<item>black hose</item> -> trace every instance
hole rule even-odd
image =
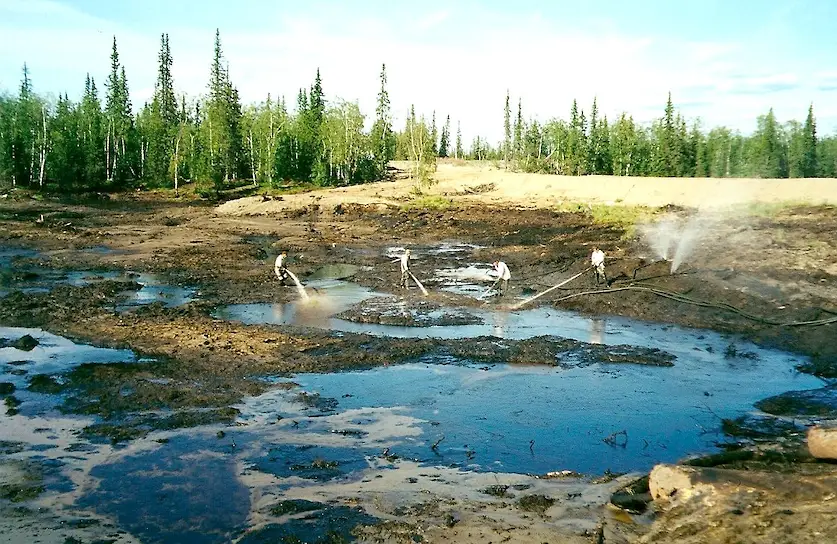
[[[776,321],[751,314],[727,303],[705,301],[688,297],[682,294],[658,288],[631,285],[617,288],[579,292],[556,299],[552,302],[556,303],[583,296],[615,293],[625,291],[647,292],[682,303],[708,308],[713,308],[731,312],[747,319],[767,325],[785,327],[818,326],[837,323],[837,316],[823,319],[806,321],[786,322]]]

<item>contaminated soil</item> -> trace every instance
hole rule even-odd
[[[258,195],[222,204],[155,193],[139,193],[76,201],[34,197],[18,191],[0,201],[0,245],[6,249],[35,250],[12,259],[0,280],[9,294],[0,299],[0,325],[40,329],[97,346],[129,348],[152,362],[79,366],[61,377],[31,376],[30,392],[61,395],[63,412],[99,418],[84,428],[82,436],[119,445],[156,431],[233,422],[238,401],[276,387],[260,377],[366,368],[414,361],[433,353],[477,361],[558,365],[568,351],[600,360],[608,356],[608,348],[549,336],[505,343],[500,351],[490,337],[452,340],[379,337],[295,326],[247,325],[215,318],[215,310],[228,304],[290,302],[298,296],[295,288],[279,286],[271,268],[274,257],[283,250],[289,254],[289,268],[302,278],[329,264],[356,265],[351,281],[389,298],[371,300],[342,314],[348,320],[415,326],[469,323],[466,314],[441,312],[430,321],[415,318],[422,312],[388,313],[381,301],[395,299],[407,310],[498,306],[542,290],[586,269],[594,244],[606,251],[609,285],[597,285],[591,272],[533,303],[594,315],[622,316],[738,334],[757,343],[806,356],[800,370],[823,378],[822,391],[789,393],[760,402],[760,410],[781,417],[723,422],[729,451],[750,452],[708,463],[749,475],[744,485],[720,484],[715,491],[727,497],[711,506],[694,500],[672,508],[647,502],[643,489],[625,491],[641,474],[601,484],[572,480],[557,491],[548,480],[512,479],[502,485],[533,485],[524,492],[497,487],[493,477],[444,471],[446,480],[462,487],[454,494],[397,483],[385,475],[380,484],[362,489],[332,488],[328,507],[299,489],[277,506],[280,516],[295,516],[300,508],[323,517],[357,520],[358,530],[338,535],[369,541],[423,541],[586,542],[713,542],[735,535],[739,542],[757,542],[766,533],[777,542],[803,542],[834,535],[833,518],[822,501],[834,490],[834,467],[806,457],[803,436],[776,421],[834,417],[837,370],[837,324],[787,326],[772,324],[817,321],[837,316],[837,213],[831,204],[799,203],[762,210],[724,211],[677,272],[653,254],[638,228],[621,213],[603,217],[588,203],[562,200],[559,177],[549,177],[558,194],[553,200],[505,193],[491,197],[499,183],[514,184],[512,173],[483,185],[479,176],[456,191],[426,193],[445,200],[429,200],[403,181],[296,195]],[[129,279],[106,279],[82,285],[60,284],[44,292],[15,289],[18,282],[38,279],[34,270],[152,273],[170,284],[195,288],[194,300],[175,308],[159,302],[124,310],[119,303],[140,285]],[[56,514],[15,506],[38,495],[41,469],[15,461],[2,463],[4,511],[20,535],[35,529],[58,538]],[[480,299],[440,289],[445,281],[431,272],[478,263],[485,267],[501,258],[513,271],[510,292],[503,298]],[[392,256],[408,246],[414,253],[413,270],[431,294],[398,290],[399,272]],[[130,542],[132,537],[100,519],[66,533],[79,541],[110,531],[115,541]],[[690,216],[702,210],[656,202],[636,217]],[[282,524],[263,523],[247,542],[287,536]],[[630,362],[658,365],[673,364],[665,353],[630,353]],[[758,504],[725,508],[748,486],[758,490]],[[645,287],[679,294],[703,303],[691,304],[626,287]],[[422,468],[403,465],[397,476],[419,479]],[[445,243],[469,244],[467,252],[431,250]],[[14,387],[2,390],[9,410],[18,409]],[[785,491],[809,481],[824,493]],[[387,515],[388,523],[374,523],[367,515]],[[642,495],[642,507],[624,495]],[[746,531],[769,524],[770,532]]]

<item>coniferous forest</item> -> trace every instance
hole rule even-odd
[[[508,168],[520,171],[573,175],[599,174],[629,176],[720,177],[837,177],[837,136],[819,137],[812,104],[803,121],[779,122],[771,109],[759,118],[751,136],[719,126],[709,130],[677,113],[670,94],[660,117],[648,126],[636,123],[627,112],[612,120],[600,115],[595,99],[587,113],[574,101],[567,119],[554,119],[544,123],[524,117],[522,101],[511,105],[508,93],[505,98],[502,141],[494,144],[478,136],[465,148],[458,122],[452,135],[451,118],[417,116],[412,107],[400,132],[393,129],[385,65],[380,72],[380,89],[371,130],[365,130],[366,118],[355,101],[327,100],[319,69],[310,87],[300,89],[294,104],[268,94],[261,103],[243,105],[224,59],[220,34],[216,33],[206,96],[197,97],[177,96],[171,70],[174,62],[166,33],[161,37],[154,97],[135,112],[130,100],[128,77],[114,37],[107,80],[99,83],[87,75],[82,98],[74,103],[65,92],[52,102],[37,93],[25,65],[17,93],[0,94],[0,182],[33,189],[64,193],[162,187],[178,189],[183,183],[194,182],[199,193],[211,194],[247,183],[271,187],[304,184],[323,186],[349,185],[383,179],[390,159],[411,160],[422,167],[418,172],[425,177],[438,157],[502,161]]]

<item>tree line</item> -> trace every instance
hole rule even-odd
[[[508,91],[504,101],[503,140],[493,145],[485,137],[475,137],[466,151],[458,121],[454,135],[450,115],[441,120],[433,111],[429,120],[411,107],[402,130],[393,130],[386,67],[382,66],[374,120],[369,131],[357,102],[326,98],[319,69],[310,87],[300,89],[290,109],[282,96],[244,106],[231,79],[217,30],[206,93],[199,97],[176,96],[172,72],[173,61],[167,33],[161,36],[154,96],[134,114],[126,72],[114,38],[110,58],[110,70],[102,90],[88,74],[80,101],[71,101],[66,93],[51,101],[36,93],[26,65],[17,94],[0,94],[0,180],[15,186],[62,192],[115,191],[138,187],[169,187],[177,190],[183,182],[194,182],[201,193],[211,194],[246,183],[275,187],[297,182],[322,186],[347,185],[384,179],[391,159],[411,160],[413,177],[430,181],[438,157],[500,161],[513,170],[571,175],[671,176],[680,177],[837,177],[837,136],[818,137],[812,105],[804,121],[778,122],[772,109],[757,119],[757,128],[750,136],[719,126],[705,132],[699,121],[688,122],[674,107],[670,93],[661,117],[644,126],[625,113],[611,122],[600,114],[595,98],[588,115],[574,100],[567,118],[543,122],[524,118],[521,99],[513,112]]]
[[[205,96],[193,99],[175,94],[168,34],[161,35],[158,75],[153,96],[134,116],[126,73],[114,36],[110,60],[110,72],[102,90],[88,73],[82,98],[74,103],[65,92],[52,103],[35,91],[26,65],[17,95],[0,94],[0,181],[23,187],[63,192],[116,191],[134,187],[170,187],[177,190],[184,181],[194,181],[202,193],[211,194],[247,181],[257,185],[278,186],[290,181],[324,186],[353,184],[381,179],[395,154],[396,144],[386,80],[386,66],[382,66],[377,108],[371,131],[364,130],[365,119],[356,102],[337,100],[327,102],[318,69],[312,86],[300,89],[292,112],[283,99],[269,95],[260,103],[243,106],[223,55],[220,34],[216,31],[208,88]]]
[[[625,112],[610,124],[606,116],[600,116],[595,98],[588,115],[573,101],[568,120],[554,119],[542,124],[535,120],[523,120],[522,104],[519,100],[514,121],[507,93],[504,110],[504,140],[493,148],[479,138],[474,139],[467,158],[502,160],[507,166],[523,171],[570,175],[594,174],[628,176],[794,178],[807,177],[837,177],[837,136],[818,137],[813,105],[809,106],[804,122],[791,121],[781,125],[772,109],[757,118],[757,129],[749,137],[724,127],[716,127],[705,133],[699,120],[690,123],[675,109],[670,93],[662,116],[647,126],[640,125]]]

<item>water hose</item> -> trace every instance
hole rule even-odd
[[[582,275],[592,268],[593,266],[586,268],[577,274],[548,289],[547,289],[542,292],[520,302],[516,304],[511,307],[513,309],[519,309],[524,305],[554,290],[559,288]]]
[[[708,308],[713,308],[734,313],[749,320],[767,325],[783,327],[818,326],[837,323],[837,316],[823,319],[805,321],[785,322],[780,322],[752,314],[726,303],[705,301],[693,298],[674,292],[652,287],[630,285],[622,287],[580,292],[564,296],[552,302],[556,303],[583,296],[605,294],[611,294],[626,291],[632,291],[649,293],[682,303]]]

